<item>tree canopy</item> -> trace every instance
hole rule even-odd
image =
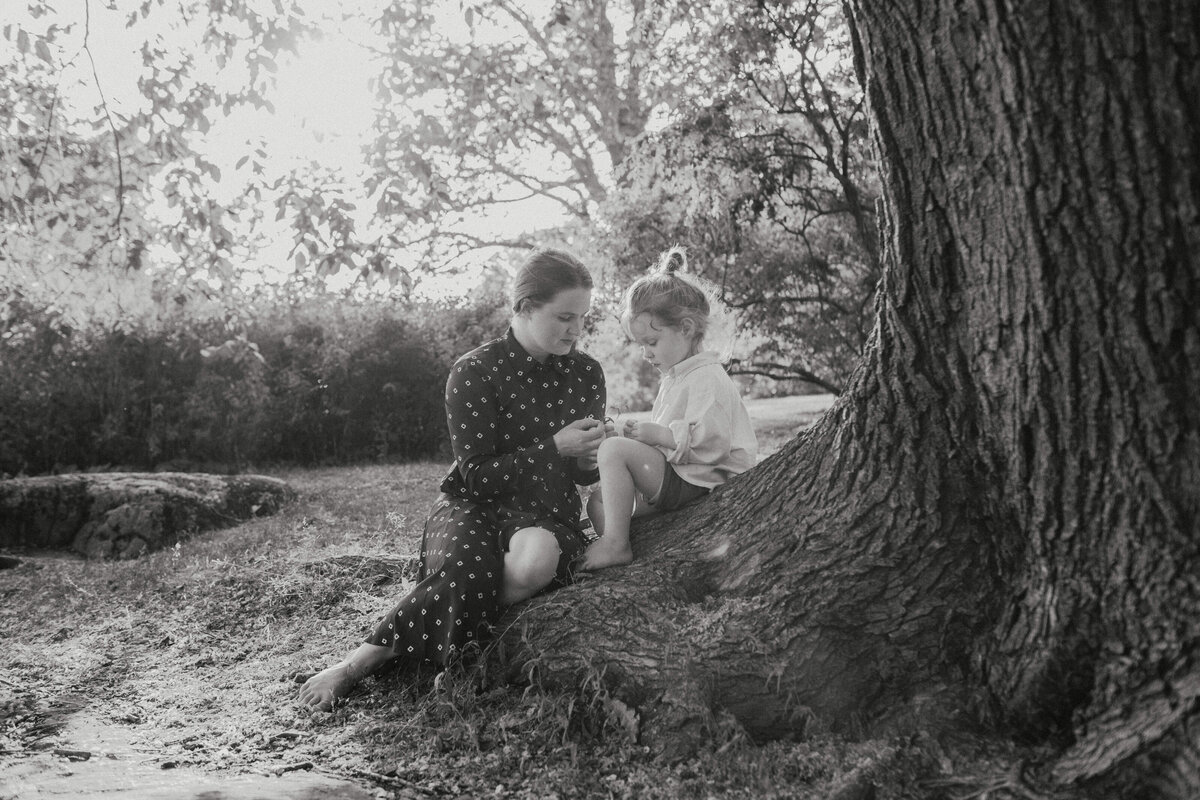
[[[486,0],[455,7],[398,0],[375,12],[354,8],[339,14],[301,2],[231,2],[209,7],[189,0],[85,5],[80,19],[37,1],[3,32],[15,46],[3,66],[7,160],[0,203],[9,260],[30,273],[51,262],[71,277],[99,267],[119,274],[156,270],[204,286],[226,286],[268,272],[325,278],[353,274],[408,289],[423,276],[492,260],[552,238],[583,248],[608,286],[624,283],[670,244],[684,244],[759,343],[742,366],[747,372],[805,380],[836,391],[862,347],[878,268],[873,229],[874,177],[862,117],[862,96],[852,79],[845,22],[836,2],[685,4],[581,0],[541,6]],[[280,141],[219,141],[230,114],[272,111],[276,76],[322,33],[342,18],[374,65],[375,133],[354,173],[316,157],[280,170],[272,159]],[[141,43],[135,93],[92,63],[99,20],[111,31],[118,15],[128,41]],[[70,67],[87,85],[70,91],[61,82]]]

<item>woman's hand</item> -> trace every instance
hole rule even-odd
[[[605,427],[602,421],[590,418],[573,421],[553,436],[554,443],[560,455],[577,458],[582,457],[594,458],[596,450],[605,437]]]
[[[577,463],[580,470],[587,472],[594,470],[598,467],[597,457],[598,451],[598,444],[597,450],[587,455],[581,456],[577,458]],[[615,425],[610,418],[603,419],[603,437],[601,440],[613,437],[618,436]]]

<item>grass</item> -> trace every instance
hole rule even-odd
[[[193,538],[172,549],[127,562],[91,562],[58,556],[35,556],[0,574],[0,754],[18,758],[62,744],[72,719],[85,716],[100,728],[126,736],[128,747],[160,768],[271,775],[309,770],[361,781],[382,797],[625,798],[799,798],[852,797],[855,784],[913,786],[912,764],[921,761],[904,742],[851,742],[831,737],[756,746],[734,732],[683,763],[658,762],[624,730],[619,709],[594,693],[552,694],[528,686],[493,683],[477,673],[455,668],[441,675],[397,671],[368,679],[350,701],[328,715],[296,706],[294,673],[312,671],[346,654],[413,580],[423,518],[446,466],[440,462],[295,471],[278,473],[298,490],[301,498],[275,516]],[[769,438],[782,440],[784,426],[775,415]]]

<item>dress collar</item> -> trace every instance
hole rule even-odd
[[[572,354],[561,356],[549,353],[545,362],[540,362],[531,356],[528,352],[518,341],[511,327],[509,327],[505,336],[508,354],[517,372],[522,375],[534,373],[540,370],[550,369],[564,375],[569,374]]]
[[[701,367],[721,363],[715,351],[703,351],[681,361],[670,368],[664,373],[664,377],[676,379],[680,378],[694,370]]]

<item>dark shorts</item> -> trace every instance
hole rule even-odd
[[[682,479],[670,463],[666,463],[663,481],[656,495],[648,500],[650,506],[657,511],[662,512],[673,510],[683,506],[709,493],[710,489],[692,484]]]

